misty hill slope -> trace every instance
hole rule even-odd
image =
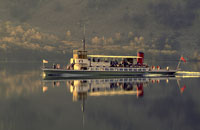
[[[199,18],[200,10],[200,4],[199,0],[169,0],[171,1],[155,0],[151,1],[147,0],[75,0],[13,0],[9,1],[5,0],[0,0],[0,14],[3,21],[9,20],[19,25],[25,23],[27,23],[35,27],[38,27],[42,32],[54,35],[60,40],[57,41],[77,41],[80,45],[80,41],[84,35],[82,29],[84,23],[86,26],[86,31],[87,45],[88,49],[99,50],[99,47],[103,46],[102,51],[105,50],[105,53],[118,53],[121,48],[130,52],[142,50],[148,53],[171,55],[175,54],[179,55],[184,54],[191,58],[199,57],[200,37],[199,39],[200,29],[199,31],[200,23],[200,16]],[[66,38],[67,31],[70,32],[70,37]],[[40,42],[37,44],[49,44],[45,42]],[[71,45],[65,42],[66,46],[70,47]]]

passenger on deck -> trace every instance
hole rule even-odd
[[[115,60],[115,67],[119,66],[118,62],[119,61]]]
[[[125,67],[129,66],[128,65],[127,61],[123,60],[122,63],[123,66]]]
[[[57,64],[56,67],[56,69],[60,69],[60,64]]]
[[[74,64],[73,62],[70,66],[70,70],[74,70]]]
[[[111,67],[116,67],[116,65],[115,61],[111,61],[110,63]]]
[[[70,70],[70,65],[67,65],[66,68],[68,70]]]
[[[54,63],[53,65],[53,69],[56,69],[56,65]]]

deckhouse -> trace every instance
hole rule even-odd
[[[103,68],[118,67],[132,67],[130,68],[137,67],[138,69],[138,67],[142,68],[141,67],[145,68],[148,66],[144,64],[144,53],[139,51],[137,56],[120,56],[102,55],[89,55],[88,56],[87,51],[81,50],[82,51],[76,50],[74,50],[73,53],[73,58],[70,59],[70,63],[73,67],[70,69],[77,70],[87,70],[91,69],[95,67],[95,68],[97,67],[103,69]],[[134,61],[137,60],[137,62]]]

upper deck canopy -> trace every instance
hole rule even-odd
[[[134,59],[141,58],[143,57],[133,56],[118,56],[104,55],[88,55],[88,57],[95,58],[131,58]]]

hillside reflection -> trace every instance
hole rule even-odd
[[[5,70],[1,70],[3,71],[0,71],[0,97],[2,98],[6,98],[6,99],[18,96],[27,96],[31,94],[36,93],[41,91],[41,83],[42,83],[39,76],[40,76],[40,71],[26,71],[22,73],[9,73],[9,72]]]

